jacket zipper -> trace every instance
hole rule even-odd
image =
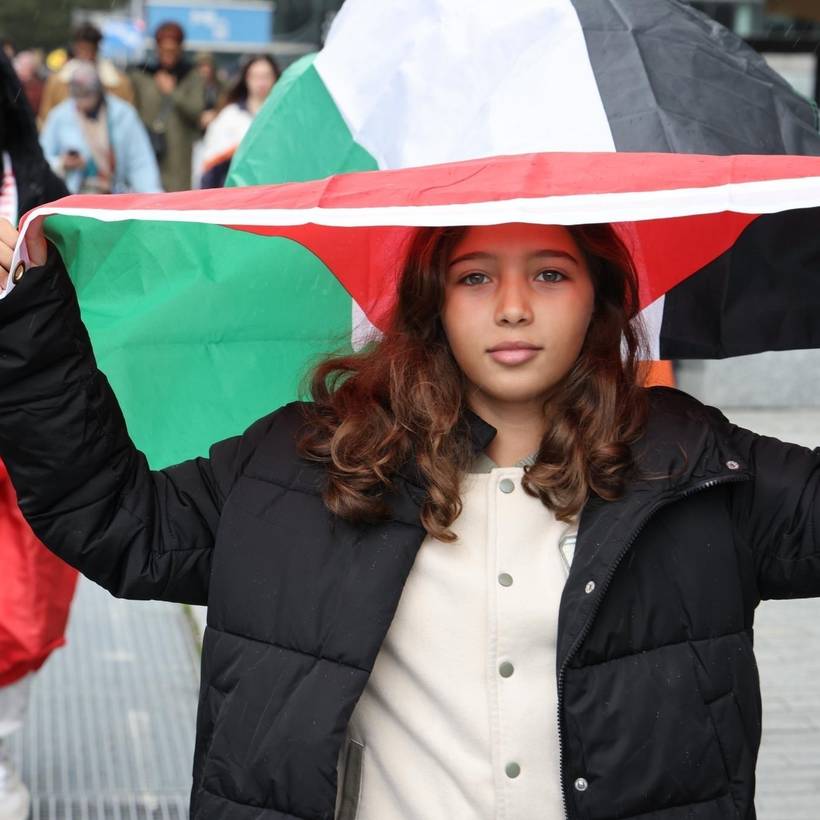
[[[564,734],[562,717],[564,676],[568,664],[588,634],[616,570],[640,533],[652,517],[663,507],[701,491],[721,485],[749,480],[750,476],[746,474],[723,475],[724,476],[701,483],[656,503],[633,530],[623,546],[616,559],[612,564],[593,606],[592,610],[581,632],[576,638],[559,670],[557,686],[558,716],[559,774],[565,820],[569,820],[567,792],[563,763],[564,757]]]

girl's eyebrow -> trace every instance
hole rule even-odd
[[[449,267],[464,261],[479,260],[487,261],[496,258],[493,254],[486,252],[477,251],[468,253],[459,256],[450,261]]]
[[[533,258],[554,258],[565,259],[579,265],[577,258],[567,251],[556,249],[545,249],[536,251],[530,255]]]
[[[578,264],[577,258],[567,251],[556,249],[541,249],[527,255],[531,258],[562,258]],[[476,251],[463,254],[450,261],[449,267],[465,261],[478,260],[486,261],[494,259],[496,255],[483,251]]]

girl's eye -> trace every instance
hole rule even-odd
[[[478,285],[483,284],[489,280],[486,274],[479,272],[471,272],[461,278],[460,282],[467,285]]]
[[[567,277],[559,271],[550,269],[539,272],[537,276],[539,280],[553,283],[563,281]]]

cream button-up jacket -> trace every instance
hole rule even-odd
[[[348,735],[356,750],[355,773],[341,772],[340,782],[357,789],[357,795],[346,794],[345,816],[365,820],[477,820],[523,820],[534,817],[558,820],[564,816],[560,789],[555,658],[559,603],[566,576],[574,527],[560,522],[536,499],[526,494],[521,485],[523,467],[497,468],[486,458],[465,478],[462,489],[463,511],[452,527],[459,539],[450,545],[428,537],[420,549],[370,680],[352,716]]]

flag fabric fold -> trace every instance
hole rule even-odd
[[[368,0],[345,0],[320,54],[305,56],[285,73],[251,127],[232,163],[228,184],[244,185],[302,181],[344,172],[426,165],[488,156],[550,151],[633,151],[731,155],[754,154],[820,155],[817,111],[812,102],[799,95],[744,40],[680,0],[519,0],[501,14],[496,0],[459,0],[423,0],[379,15]]]
[[[21,238],[46,220],[46,231],[67,258],[101,361],[120,358],[113,371],[128,371],[123,390],[129,424],[141,395],[174,396],[173,382],[195,391],[205,413],[215,412],[202,388],[210,379],[221,404],[233,385],[250,412],[244,423],[291,396],[308,360],[329,347],[349,344],[386,325],[408,239],[417,226],[491,224],[516,221],[566,225],[612,222],[628,244],[640,276],[641,301],[654,355],[664,357],[715,357],[798,347],[820,347],[820,230],[820,158],[784,156],[710,156],[603,152],[504,156],[414,168],[347,174],[309,182],[157,195],[73,196],[32,211],[23,218]],[[287,246],[297,256],[308,253],[322,262],[323,277],[303,277],[267,260]],[[316,315],[309,310],[313,294],[324,298],[332,291],[337,309]],[[288,390],[284,392],[276,371],[286,358]],[[155,455],[190,453],[188,440],[180,450],[162,446]],[[145,439],[156,442],[158,417],[153,415]],[[252,369],[250,384],[238,373],[245,361]],[[111,270],[110,262],[128,258],[131,266]],[[203,370],[192,382],[188,377],[195,360]],[[151,374],[138,390],[140,367]],[[141,225],[136,248],[132,229]],[[236,302],[237,286],[245,296]]]

